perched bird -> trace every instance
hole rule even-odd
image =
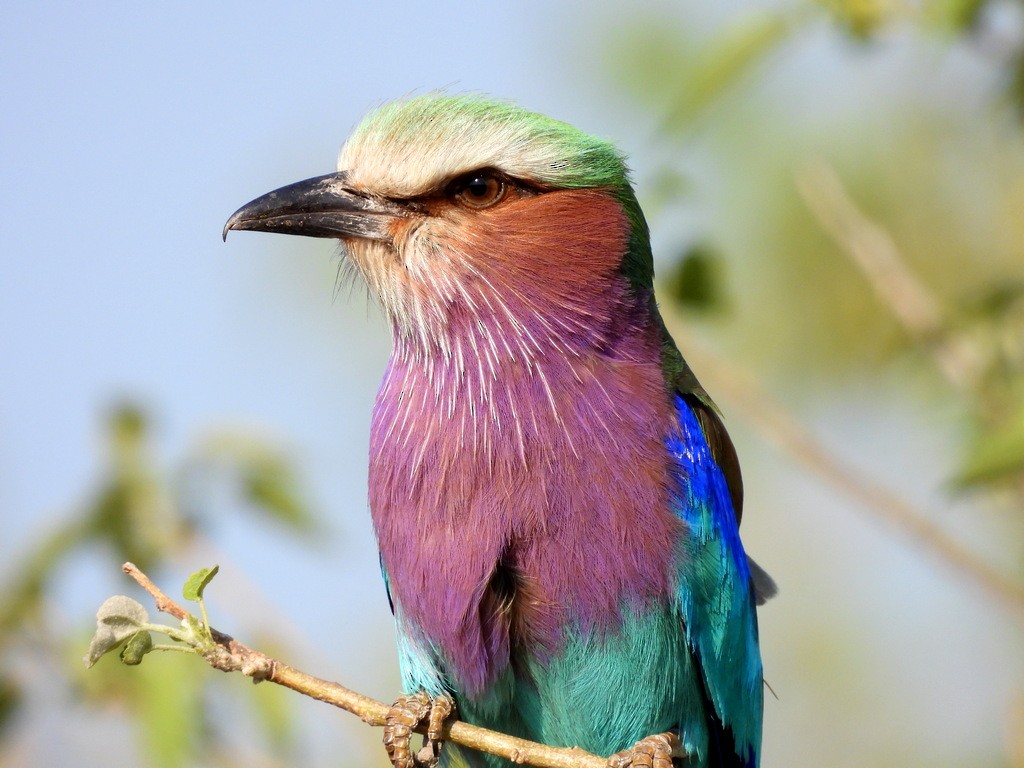
[[[393,711],[385,741],[393,763],[401,768],[420,762],[407,744],[411,728],[428,719],[434,741],[452,702],[463,720],[551,745],[574,746],[611,757],[610,766],[672,766],[672,751],[688,755],[688,766],[757,766],[760,754],[763,683],[754,603],[775,587],[745,555],[738,533],[743,496],[737,457],[714,406],[672,341],[655,304],[649,232],[621,154],[610,144],[553,119],[483,97],[432,93],[384,105],[364,119],[341,151],[337,172],[283,187],[242,206],[224,227],[334,238],[378,299],[393,329],[393,352],[374,406],[371,441],[369,501],[393,613],[405,692]],[[506,761],[446,744],[441,765],[498,766]]]

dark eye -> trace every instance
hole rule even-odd
[[[455,188],[455,198],[461,203],[472,208],[486,208],[499,202],[505,196],[506,186],[503,180],[493,174],[478,172],[466,176]]]

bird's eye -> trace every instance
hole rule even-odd
[[[505,196],[506,186],[503,180],[494,175],[486,173],[475,173],[467,176],[456,186],[455,198],[461,203],[469,207],[478,209],[493,206]]]

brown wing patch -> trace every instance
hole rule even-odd
[[[712,456],[724,473],[729,490],[737,523],[741,522],[743,501],[743,489],[741,471],[735,448],[721,419],[711,406],[693,392],[682,392],[684,397],[693,410],[708,442]]]

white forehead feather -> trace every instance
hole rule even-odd
[[[342,149],[337,168],[349,173],[349,184],[366,191],[392,197],[411,197],[438,189],[447,180],[462,173],[487,167],[499,169],[512,176],[554,186],[575,187],[599,186],[614,187],[627,183],[624,160],[613,146],[566,124],[506,103],[469,96],[431,94],[385,105],[365,118]]]

